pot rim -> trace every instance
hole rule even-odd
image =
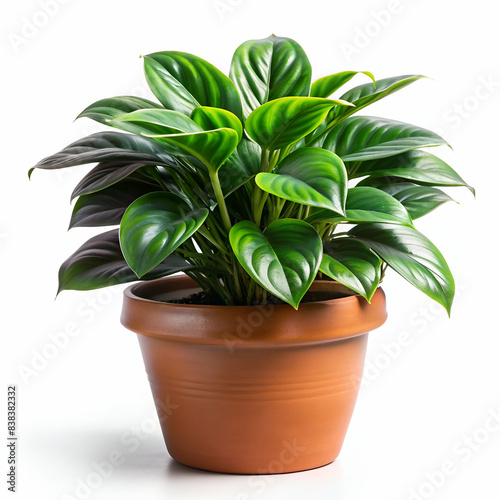
[[[124,295],[121,322],[125,327],[139,334],[163,339],[201,344],[243,347],[259,347],[273,345],[301,345],[340,340],[363,334],[382,325],[387,317],[385,295],[381,287],[377,289],[370,304],[361,296],[356,294],[326,300],[301,303],[298,310],[287,304],[262,306],[256,305],[213,305],[181,304],[161,301],[147,296],[165,290],[175,291],[200,288],[188,275],[176,275],[154,280],[132,284],[123,291]],[[342,292],[350,290],[335,282],[317,280],[311,285],[311,289],[335,289]],[[258,317],[261,324],[255,324]],[[140,289],[143,293],[138,295]]]

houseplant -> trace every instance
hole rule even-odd
[[[360,110],[420,79],[420,74],[375,80],[370,72],[362,72],[369,82],[344,91],[338,100],[329,98],[358,73],[348,70],[311,81],[311,67],[305,52],[294,40],[273,36],[243,43],[234,53],[229,78],[203,59],[183,52],[159,52],[143,57],[147,82],[159,102],[127,96],[104,99],[89,106],[80,115],[125,132],[105,131],[84,138],[38,163],[34,168],[54,169],[98,162],[74,189],[75,204],[69,226],[119,226],[90,239],[61,265],[58,290],[84,290],[141,280],[126,291],[121,322],[138,333],[169,452],[180,462],[200,468],[230,472],[281,472],[311,468],[331,462],[339,453],[358,391],[368,331],[385,322],[385,298],[379,285],[388,266],[450,311],[454,293],[453,277],[440,251],[414,227],[413,221],[451,199],[439,186],[469,186],[447,163],[421,148],[445,145],[447,141],[429,130],[392,120],[356,115]],[[160,414],[167,399],[175,410]],[[315,415],[316,428],[310,429],[309,412]],[[187,276],[165,278],[180,271]]]

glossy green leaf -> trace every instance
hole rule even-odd
[[[35,168],[44,169],[57,169],[98,162],[122,161],[133,162],[139,162],[150,165],[158,165],[175,166],[171,155],[159,144],[153,140],[143,137],[111,131],[94,134],[81,139],[71,144],[59,152],[42,160],[28,171],[30,176]]]
[[[407,179],[419,183],[438,186],[461,186],[466,187],[475,195],[474,189],[465,182],[452,167],[439,158],[425,151],[414,150],[395,156],[361,163],[353,177],[361,177],[368,175],[373,178],[384,177],[395,177]]]
[[[108,187],[93,193],[80,196],[74,207],[70,222],[69,228],[78,227],[94,227],[120,224],[121,219],[125,211],[130,204],[141,196],[153,191],[159,191],[160,187],[133,176],[131,176]]]
[[[141,168],[146,166],[140,162],[133,163],[120,161],[112,161],[99,164],[90,171],[76,186],[71,196],[71,200],[79,196],[96,192],[106,188],[126,178]]]
[[[254,177],[259,172],[260,166],[261,154],[260,147],[252,141],[243,138],[234,152],[223,164],[218,171],[220,182],[224,196],[227,196]]]
[[[227,128],[220,129],[187,134],[161,135],[152,134],[147,136],[160,142],[172,145],[178,148],[201,161],[209,170],[216,172],[235,150],[239,141],[238,134],[235,130]]]
[[[259,173],[256,177],[256,183],[264,191],[293,202],[315,207],[330,209],[340,214],[344,213],[347,188],[347,175],[344,164],[340,158],[329,151],[317,148],[303,148],[297,150],[289,155],[279,164],[274,173]]]
[[[272,35],[268,38],[248,41],[239,46],[235,52],[231,63],[230,76],[237,88],[242,99],[243,115],[245,119],[259,106],[269,101],[283,97],[292,96],[308,96],[311,82],[311,66],[306,54],[300,45],[292,39]]]
[[[137,277],[127,264],[122,254],[119,242],[118,229],[113,229],[90,239],[68,258],[61,266],[59,272],[59,284],[58,293],[64,290],[89,290],[136,281]],[[151,280],[188,270],[192,266],[176,255],[171,255],[149,273],[143,276],[142,280]]]
[[[138,199],[127,208],[120,224],[120,244],[126,261],[138,277],[142,277],[157,266],[177,248],[195,233],[208,215],[208,209],[204,208],[193,210],[179,197],[171,193],[156,192],[147,194]]]
[[[374,83],[372,87],[375,92],[375,80],[373,74],[369,72],[347,71],[337,73],[323,77],[315,81],[312,85],[310,95],[311,97],[328,98],[337,90],[347,83],[357,74],[363,74],[369,77]],[[346,100],[350,102],[347,98]]]
[[[450,314],[455,288],[454,281],[450,270],[443,256],[433,243],[415,229],[405,226],[398,226],[387,224],[365,224],[356,226],[350,231],[350,235],[359,239],[375,252],[392,268],[417,288],[442,305]]]
[[[117,97],[103,99],[95,102],[83,110],[77,117],[78,118],[86,117],[94,120],[100,123],[107,125],[109,120],[127,113],[142,109],[161,108],[161,105],[147,99],[133,96],[119,96]]]
[[[196,56],[184,52],[169,51],[154,53],[144,57],[146,79],[152,91],[165,108],[181,112],[190,116],[196,106],[208,106],[226,109],[234,113],[237,117],[241,117],[241,101],[237,90],[231,80],[210,63]]]
[[[336,109],[334,113],[334,117],[342,116],[345,117],[358,112],[362,109],[403,88],[418,80],[426,77],[422,75],[404,75],[377,80],[375,82],[375,86],[371,83],[365,84],[353,87],[339,98],[353,103],[356,106],[350,110],[340,109]]]
[[[378,117],[357,116],[349,118],[336,125],[324,136],[313,141],[312,145],[330,150],[342,158],[344,162],[372,160],[397,155],[416,148],[446,145],[447,143],[442,137],[428,130],[413,125]]]
[[[317,127],[324,119],[331,108],[336,105],[342,105],[349,106],[350,104],[343,101],[304,97],[284,97],[264,104],[251,113],[246,122],[246,130],[249,136],[264,149],[272,151],[287,146],[304,137]]]
[[[356,187],[348,189],[346,205],[345,217],[340,217],[335,213],[328,210],[320,210],[313,213],[307,220],[309,222],[323,222],[336,223],[344,221],[352,223],[368,223],[379,222],[404,225],[413,226],[412,221],[405,207],[397,200],[390,195],[378,189],[370,187]]]
[[[389,194],[399,201],[405,207],[412,218],[414,220],[426,215],[441,205],[450,201],[454,201],[449,195],[440,190],[433,187],[421,186],[412,183],[399,182],[390,184],[375,186]]]
[[[198,124],[203,130],[207,131],[222,128],[231,128],[237,132],[239,140],[241,140],[243,133],[243,127],[239,118],[232,113],[226,110],[212,107],[201,106],[194,109],[191,119]]]
[[[144,109],[121,115],[113,119],[108,121],[108,125],[139,135],[154,134],[162,135],[169,134],[198,132],[204,130],[190,118],[179,112],[170,110],[160,109]]]
[[[320,271],[336,281],[346,286],[366,298],[369,303],[378,286],[380,281],[380,277],[381,261],[377,255],[362,243],[352,238],[336,238],[328,242],[324,247],[324,251],[320,267]]]
[[[269,292],[297,309],[300,301],[310,286],[315,277],[318,270],[322,255],[322,244],[321,239],[313,227],[303,221],[290,219],[282,219],[271,223],[263,233],[257,225],[249,221],[242,221],[233,226],[229,235],[232,248],[238,260],[242,266],[254,280]]]

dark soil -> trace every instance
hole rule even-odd
[[[225,305],[219,297],[213,294],[209,294],[203,291],[202,291],[183,298],[168,300],[167,303],[200,305]],[[323,301],[343,297],[347,295],[339,292],[321,291],[308,291],[300,303],[314,302]],[[273,296],[268,298],[266,305],[282,305],[286,303],[278,298]]]

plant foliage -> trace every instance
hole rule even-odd
[[[154,53],[144,57],[145,78],[158,102],[131,96],[112,97],[95,102],[78,115],[120,130],[95,133],[40,161],[34,168],[53,169],[98,163],[78,184],[72,195],[76,202],[69,226],[119,226],[91,238],[61,265],[59,289],[87,290],[142,279],[153,279],[182,271],[226,305],[263,303],[278,298],[296,308],[318,274],[338,281],[370,301],[388,266],[450,311],[454,293],[454,280],[440,251],[414,227],[414,221],[452,198],[436,187],[469,185],[444,161],[422,149],[447,144],[441,136],[420,127],[383,118],[357,115],[360,110],[422,78],[420,74],[376,80],[370,72],[360,72],[371,80],[344,92],[340,91],[358,72],[345,70],[311,82],[311,65],[303,49],[294,40],[276,36],[244,42],[235,52],[228,77],[206,61],[194,55],[172,51]],[[330,98],[339,90],[340,98]]]

